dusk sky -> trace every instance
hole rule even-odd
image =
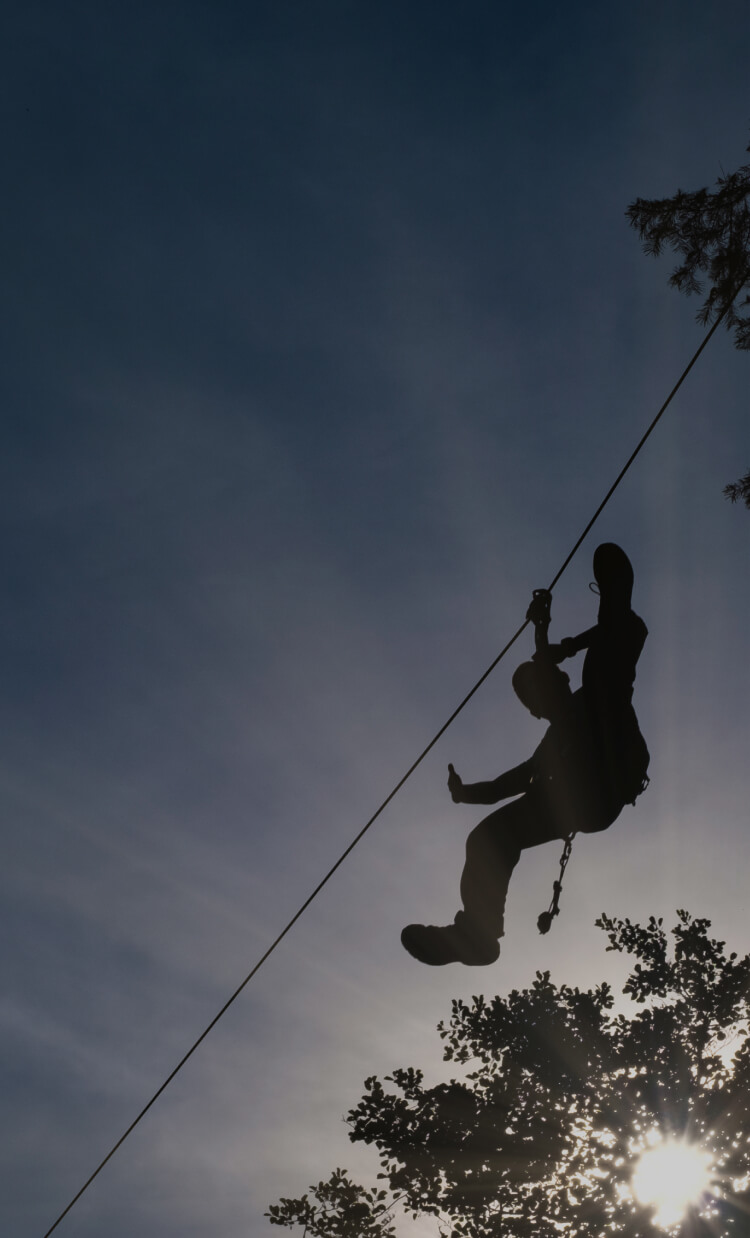
[[[750,14],[746,0],[539,3],[322,0],[26,3],[6,5],[2,42],[3,192],[2,448],[0,452],[2,911],[0,1232],[10,1238],[39,1238],[522,621],[533,588],[547,585],[702,337],[692,302],[667,287],[672,260],[646,258],[623,213],[631,201],[705,186],[750,159]],[[537,970],[585,987],[626,973],[593,923],[598,913],[673,921],[677,906],[708,918],[733,951],[748,952],[750,514],[721,495],[750,465],[750,359],[720,330],[554,593],[552,637],[575,633],[595,621],[591,558],[598,541],[619,541],[635,564],[634,605],[649,627],[634,699],[651,754],[651,787],[606,833],[577,840],[553,932],[538,936],[561,851],[556,843],[523,855],[511,887],[501,960],[487,969],[421,967],[399,945],[402,925],[453,919],[466,834],[483,810],[452,804],[445,785],[449,760],[467,780],[493,777],[529,756],[544,731],[512,695],[510,672],[532,649],[525,634],[57,1231],[64,1238],[268,1238],[264,1209],[342,1166],[372,1177],[375,1157],[349,1142],[342,1115],[360,1099],[364,1077],[411,1064],[442,1071],[436,1025],[456,998],[528,986]],[[433,1238],[436,1225],[403,1232]]]

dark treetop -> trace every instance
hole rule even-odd
[[[612,989],[605,983],[586,991],[551,984],[549,973],[538,974],[531,988],[488,1000],[454,1001],[450,1020],[438,1029],[445,1043],[444,1058],[461,1068],[461,1078],[429,1086],[418,1068],[398,1069],[383,1081],[370,1077],[362,1100],[348,1115],[352,1139],[376,1146],[389,1192],[360,1188],[341,1169],[300,1199],[284,1199],[267,1213],[272,1224],[303,1227],[309,1238],[359,1238],[363,1235],[393,1236],[392,1209],[397,1205],[414,1217],[435,1216],[438,1232],[458,1238],[545,1238],[556,1232],[572,1238],[599,1238],[607,1232],[630,1238],[654,1238],[653,1211],[635,1201],[628,1187],[639,1148],[651,1130],[688,1138],[711,1154],[717,1184],[678,1229],[683,1238],[738,1233],[750,1163],[750,1041],[747,1028],[750,956],[739,958],[709,936],[710,923],[681,912],[670,939],[656,918],[642,926],[602,915],[598,923],[609,939],[608,949],[633,955],[634,965],[623,991],[639,1008],[614,1015]]]
[[[666,245],[682,259],[671,275],[670,284],[688,295],[702,292],[704,276],[708,281],[709,289],[697,318],[702,323],[707,325],[726,310],[726,326],[735,328],[735,343],[739,349],[750,349],[750,314],[741,315],[736,307],[750,304],[747,288],[750,278],[750,163],[719,179],[714,193],[705,187],[693,192],[678,191],[671,198],[650,200],[639,198],[626,210],[629,220],[638,231],[647,253],[658,256]]]

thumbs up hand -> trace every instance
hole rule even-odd
[[[463,797],[463,783],[460,777],[456,772],[453,765],[449,763],[448,768],[449,772],[448,783],[448,788],[454,803],[459,803],[464,802]]]

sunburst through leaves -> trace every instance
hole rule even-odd
[[[638,1157],[631,1182],[632,1192],[639,1203],[653,1209],[653,1223],[666,1230],[681,1223],[691,1209],[698,1209],[710,1196],[712,1185],[712,1156],[687,1140],[663,1138],[656,1132],[652,1132],[645,1149]]]

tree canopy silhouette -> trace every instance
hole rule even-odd
[[[706,187],[689,193],[679,190],[673,197],[662,199],[638,199],[627,208],[628,220],[638,231],[646,253],[658,256],[666,246],[683,259],[669,276],[671,285],[688,295],[703,293],[704,276],[708,278],[708,293],[696,317],[705,326],[724,313],[727,329],[734,328],[736,348],[750,351],[750,314],[740,314],[737,307],[749,306],[750,297],[746,290],[750,284],[750,164],[745,164],[732,173],[717,179],[717,189],[713,193]],[[724,488],[724,495],[733,502],[741,499],[750,510],[750,476],[750,472]]]
[[[393,1238],[395,1205],[412,1218],[434,1218],[435,1232],[453,1238],[599,1238],[606,1234],[645,1238],[668,1232],[654,1205],[640,1201],[631,1183],[639,1153],[662,1138],[684,1139],[711,1159],[711,1184],[679,1222],[672,1217],[670,1235],[719,1238],[747,1230],[736,1223],[750,1201],[750,955],[739,958],[709,936],[710,922],[680,911],[671,938],[653,916],[645,926],[602,915],[597,923],[609,940],[608,950],[629,953],[635,961],[623,991],[629,1001],[619,1013],[607,982],[585,991],[551,983],[549,973],[539,973],[530,988],[501,997],[453,1002],[450,1019],[439,1027],[446,1061],[453,1063],[461,1077],[430,1085],[417,1068],[398,1069],[384,1079],[368,1078],[361,1102],[347,1115],[352,1140],[376,1146],[386,1190],[360,1187],[341,1169],[298,1199],[284,1198],[266,1214],[273,1225],[302,1228],[309,1238]]]
[[[724,495],[733,502],[740,500],[744,502],[745,506],[750,510],[750,470],[736,482],[731,483],[724,487]]]
[[[652,200],[639,198],[629,206],[626,213],[630,222],[638,231],[646,253],[658,256],[666,246],[679,255],[682,260],[670,275],[670,284],[688,295],[703,293],[706,276],[708,281],[708,292],[697,316],[699,322],[707,326],[726,310],[726,327],[735,329],[735,345],[741,349],[750,349],[750,315],[737,313],[736,299],[750,281],[750,163],[718,179],[716,191],[710,192],[707,187],[691,192],[678,191],[672,197]],[[746,295],[740,305],[750,305],[750,296]]]

